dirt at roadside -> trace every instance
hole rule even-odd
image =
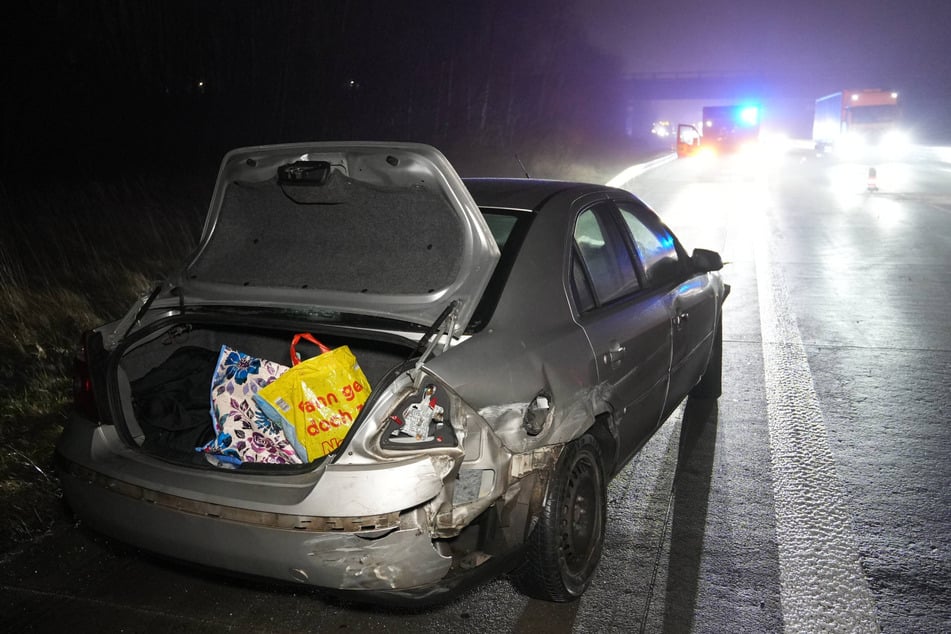
[[[62,499],[59,482],[53,466],[53,448],[62,428],[63,414],[59,412],[38,417],[8,418],[0,423],[0,492],[0,557],[18,546],[45,533],[58,523],[71,522],[71,516]]]

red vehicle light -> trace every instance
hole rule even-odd
[[[76,410],[83,415],[93,420],[98,420],[98,409],[96,404],[88,362],[87,347],[87,340],[90,333],[86,332],[82,338],[81,349],[74,362],[73,385],[73,399]]]

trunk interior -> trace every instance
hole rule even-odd
[[[252,356],[290,366],[290,343],[296,331],[264,326],[226,326],[177,320],[172,324],[136,341],[124,350],[118,364],[116,376],[119,410],[114,420],[125,432],[128,441],[164,459],[194,466],[212,467],[205,454],[195,450],[215,437],[211,411],[211,384],[222,345]],[[408,340],[401,342],[361,336],[344,336],[313,331],[314,336],[331,349],[346,345],[352,350],[373,391],[391,369],[406,361],[413,353],[415,342]],[[289,465],[243,463],[240,469],[299,470],[302,465]],[[312,344],[302,341],[296,348],[302,359],[309,359],[321,352]]]

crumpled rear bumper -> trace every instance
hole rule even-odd
[[[383,590],[406,589],[434,584],[448,574],[452,559],[437,552],[428,533],[417,526],[398,527],[380,536],[375,532],[314,532],[255,525],[179,510],[112,491],[98,483],[78,476],[68,466],[60,471],[64,493],[78,516],[96,530],[125,542],[171,557],[235,572],[342,590]]]
[[[382,488],[382,501],[375,497],[371,504],[391,506],[367,507],[363,516],[316,516],[337,497],[335,508],[362,509],[345,490],[319,491],[324,482],[360,482],[359,486],[374,489],[374,480],[394,475],[383,470],[369,470],[361,476],[352,471],[336,479],[325,472],[311,493],[292,504],[264,504],[259,500],[287,496],[279,487],[262,492],[255,503],[241,504],[224,494],[215,496],[197,487],[192,491],[166,484],[183,475],[203,479],[207,475],[152,461],[146,465],[139,454],[127,448],[119,450],[101,427],[72,420],[57,447],[57,461],[65,497],[78,517],[94,529],[125,542],[167,556],[233,572],[311,585],[335,590],[408,591],[435,586],[449,573],[453,560],[432,537],[423,504],[432,496],[432,485],[439,482],[438,474],[426,472],[424,462],[416,468],[418,487],[412,487],[413,498],[394,500]],[[151,486],[149,478],[165,468],[170,477],[150,480],[164,484]]]

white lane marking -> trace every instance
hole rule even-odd
[[[850,515],[846,509],[816,392],[795,316],[790,309],[787,290],[781,271],[773,268],[770,259],[766,219],[760,216],[754,244],[762,336],[769,436],[776,518],[783,616],[786,632],[879,632],[874,603],[858,558]]]
[[[672,153],[649,162],[631,166],[620,173],[607,182],[606,185],[610,187],[617,187],[619,188],[637,176],[651,169],[672,161],[677,159],[677,155]]]

